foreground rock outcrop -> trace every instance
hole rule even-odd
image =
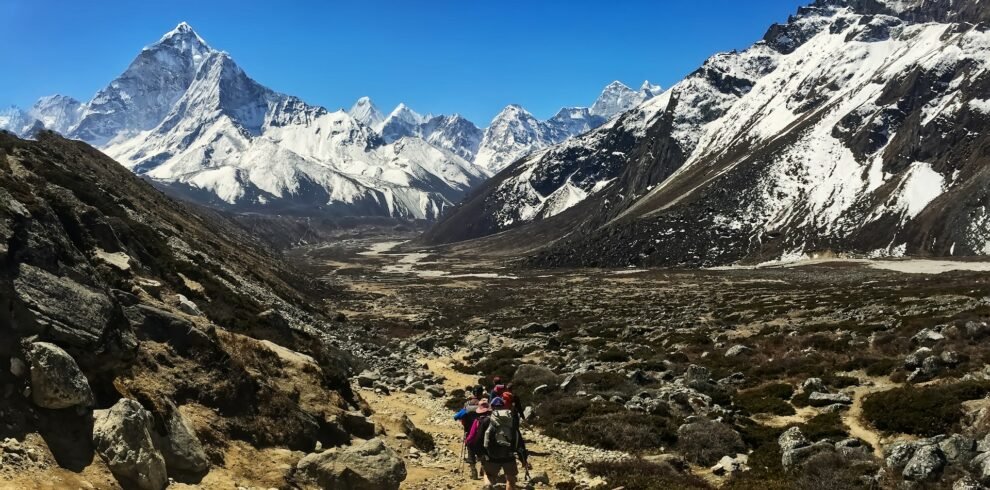
[[[152,415],[137,402],[129,399],[122,399],[108,410],[99,410],[94,413],[94,429],[93,438],[96,449],[120,482],[126,486],[144,490],[161,490],[168,483],[165,461],[152,439],[153,423]]]
[[[305,488],[351,490],[397,490],[407,475],[405,465],[400,457],[379,439],[372,439],[346,448],[336,448],[307,456],[299,462],[294,475],[298,482]]]

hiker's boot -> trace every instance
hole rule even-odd
[[[477,467],[473,465],[470,465],[470,475],[472,480],[479,480],[480,478]]]

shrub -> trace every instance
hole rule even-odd
[[[691,462],[705,466],[713,465],[723,456],[743,451],[745,447],[740,434],[728,425],[706,420],[685,424],[677,432],[678,439],[677,448],[682,455]]]
[[[616,487],[623,488],[627,490],[649,490],[663,488],[690,489],[703,489],[710,488],[704,480],[672,465],[664,462],[658,463],[637,459],[627,461],[610,463],[600,462],[587,464],[587,469],[592,475],[604,477],[609,483],[609,488]]]
[[[737,393],[735,400],[736,405],[737,405],[749,413],[754,414],[762,413],[785,416],[797,413],[792,406],[785,401],[789,399],[793,396],[794,390],[790,384],[784,383],[775,383],[762,387]]]
[[[675,427],[670,419],[659,415],[629,412],[617,404],[594,402],[582,397],[566,397],[546,401],[535,407],[536,423],[542,427],[547,435],[571,442],[605,449],[633,451],[658,448],[676,441]]]
[[[859,489],[864,487],[862,477],[878,470],[874,464],[863,464],[869,462],[868,456],[844,455],[832,452],[823,452],[810,457],[802,467],[802,471],[796,482],[796,488],[811,490],[832,490]]]
[[[844,438],[847,434],[839,413],[834,412],[832,413],[822,413],[810,419],[800,426],[803,434],[811,441],[815,441],[827,438]]]
[[[622,351],[615,348],[611,348],[602,352],[598,356],[598,360],[602,362],[626,362],[630,360],[630,356],[625,352]]]
[[[870,395],[863,401],[863,416],[878,429],[883,431],[932,436],[944,433],[957,424],[962,416],[962,401],[983,398],[990,390],[990,383],[984,382],[967,381],[959,383],[918,388],[910,385]]]

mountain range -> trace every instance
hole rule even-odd
[[[424,237],[424,243],[435,244],[487,237],[476,246],[527,252],[541,265],[628,266],[709,266],[784,260],[823,253],[850,253],[873,257],[911,255],[981,255],[990,253],[990,72],[990,4],[972,0],[819,0],[767,31],[764,38],[746,50],[716,54],[678,84],[588,133],[520,159],[480,187]]]
[[[86,103],[61,95],[42,98],[27,111],[11,108],[0,112],[0,127],[26,137],[43,127],[89,143],[175,196],[229,211],[310,216],[383,216],[433,220],[470,190],[519,157],[598,127],[607,119],[653,95],[657,88],[647,83],[637,92],[617,82],[609,85],[590,109],[567,108],[548,121],[540,121],[517,106],[508,106],[484,131],[460,115],[422,116],[402,103],[386,116],[366,97],[359,99],[349,111],[330,111],[265,87],[248,76],[227,53],[213,49],[185,22],[142,50],[126,70]]]

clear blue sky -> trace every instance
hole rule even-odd
[[[249,75],[268,87],[332,109],[349,107],[358,96],[369,95],[384,113],[402,101],[421,113],[461,113],[483,127],[505,105],[518,102],[542,119],[553,115],[560,106],[589,106],[606,83],[617,79],[636,88],[645,78],[668,87],[698,67],[712,53],[744,48],[761,37],[772,22],[781,22],[810,0],[741,1],[737,0],[565,0],[295,1],[273,2],[190,0],[151,2],[127,0],[0,0],[0,44],[3,48],[0,105],[28,106],[40,96],[59,92],[86,101],[124,69],[144,45],[151,44],[181,21],[187,21],[214,48],[228,51]]]

